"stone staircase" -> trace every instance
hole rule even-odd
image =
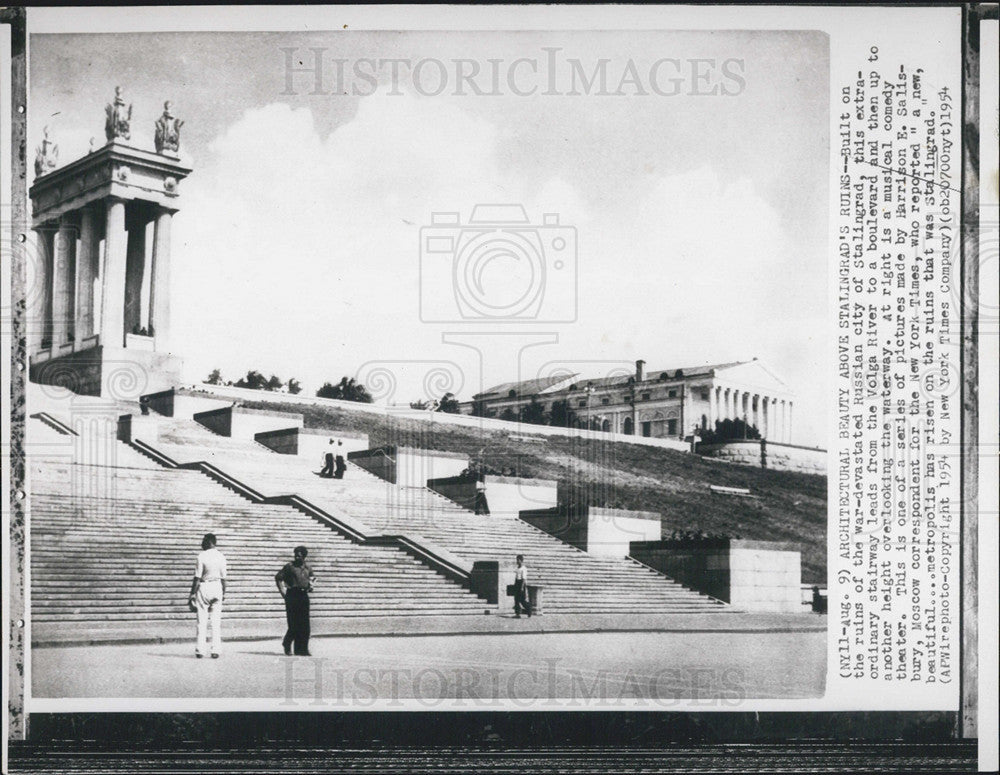
[[[40,459],[31,462],[31,571],[32,617],[35,636],[49,624],[180,620],[191,621],[186,602],[203,533],[214,532],[229,564],[229,584],[225,608],[226,618],[283,620],[285,610],[272,578],[298,544],[306,544],[318,581],[312,600],[313,618],[483,613],[488,604],[399,550],[389,547],[356,545],[289,506],[252,504],[197,472],[119,466],[111,468]]]
[[[515,554],[525,554],[532,582],[544,586],[543,610],[554,613],[636,613],[705,612],[728,610],[724,604],[691,590],[633,560],[595,557],[568,545],[521,520],[477,515],[425,488],[401,487],[379,479],[351,463],[343,480],[318,478],[318,461],[274,453],[260,445],[219,436],[190,420],[161,418],[156,440],[145,440],[158,451],[181,463],[206,461],[266,496],[296,494],[332,515],[343,514],[363,523],[371,532],[417,534],[468,561],[497,560],[512,566]]]

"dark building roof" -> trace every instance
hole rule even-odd
[[[574,382],[568,382],[564,390],[583,389],[588,383],[596,388],[627,384],[634,376],[634,371],[622,371],[605,376],[589,378],[574,374],[566,374],[517,382],[510,382],[495,386],[486,391],[475,395],[475,399],[492,399],[507,398],[513,390],[517,397],[530,397],[560,382],[566,381],[572,378]],[[645,369],[644,374],[644,383],[666,380],[670,381],[694,377],[707,376],[716,371],[744,364],[750,361],[735,361],[730,362],[679,368],[659,369]]]
[[[576,373],[563,373],[555,375],[527,380],[503,383],[495,386],[481,393],[475,394],[474,399],[491,399],[508,397],[511,391],[515,392],[518,397],[535,395],[554,385],[572,378],[578,376]]]

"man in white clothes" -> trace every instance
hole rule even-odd
[[[219,658],[221,649],[221,626],[222,604],[226,586],[226,558],[216,547],[217,540],[214,534],[209,533],[204,536],[202,543],[202,550],[198,556],[197,565],[189,598],[189,605],[197,614],[197,629],[196,656],[201,659],[205,654],[209,617],[211,620],[212,638],[211,655],[213,659]]]

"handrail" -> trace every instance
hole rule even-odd
[[[433,570],[439,572],[468,589],[472,589],[471,572],[454,561],[449,559],[406,534],[367,534],[297,494],[266,496],[207,461],[180,463],[139,439],[133,439],[127,443],[165,467],[186,470],[197,470],[255,503],[291,506],[315,518],[350,540],[360,544],[396,547],[422,562]]]
[[[63,435],[67,435],[78,436],[77,432],[57,418],[43,411],[30,415],[30,418],[37,419]]]

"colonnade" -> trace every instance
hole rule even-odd
[[[36,226],[37,246],[34,274],[29,350],[32,354],[49,349],[54,357],[65,351],[77,351],[99,343],[109,347],[126,347],[126,335],[139,333],[150,338],[150,349],[165,351],[169,349],[170,311],[169,301],[170,229],[173,210],[148,202],[109,197],[60,214],[58,218]],[[142,303],[143,287],[148,277],[149,299],[145,312]],[[152,224],[151,250],[147,250],[147,228]]]
[[[762,437],[775,442],[790,443],[792,436],[792,423],[793,401],[786,398],[776,397],[742,389],[717,386],[709,387],[709,428],[714,427],[715,420],[744,420],[747,424],[756,426]]]

